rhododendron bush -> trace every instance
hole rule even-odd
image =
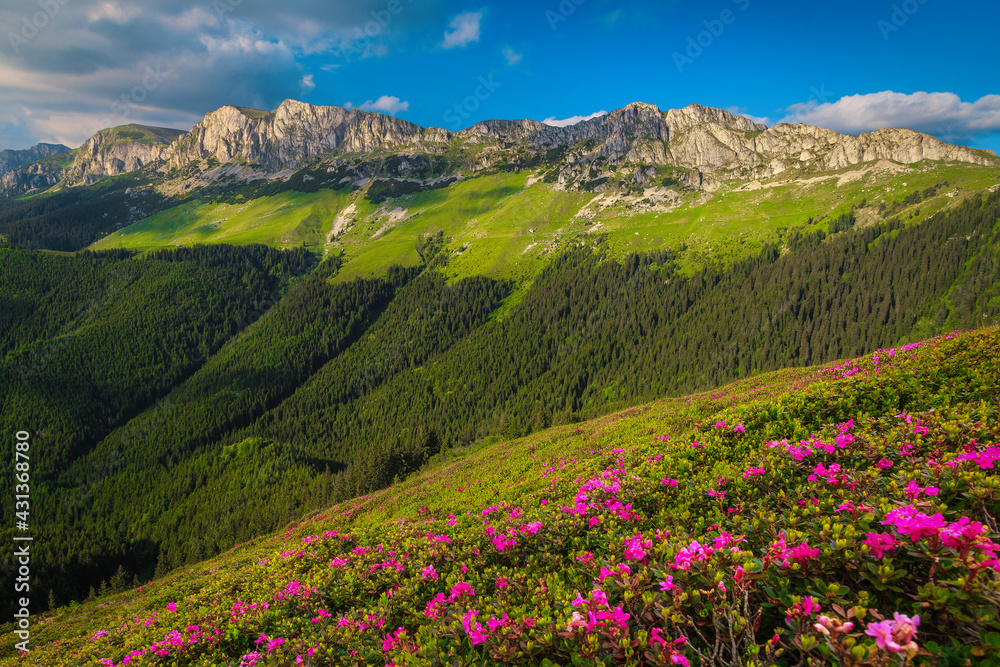
[[[176,573],[132,593],[61,612],[42,626],[50,639],[19,664],[194,665],[954,665],[1000,663],[1000,540],[996,520],[1000,502],[1000,332],[991,330],[947,336],[823,369],[773,375],[734,385],[721,394],[677,399],[487,448],[431,469],[391,489],[350,501],[188,572]]]

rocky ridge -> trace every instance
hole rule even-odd
[[[184,135],[183,131],[130,124],[98,132],[80,147],[74,160],[63,176],[68,185],[89,184],[108,176],[114,176],[135,171],[147,165],[158,163],[162,161],[177,138]]]
[[[69,147],[59,144],[40,143],[30,148],[21,150],[0,150],[0,177],[24,165],[30,164],[47,157],[69,151]]]
[[[8,173],[0,183],[0,194],[47,188],[59,182],[69,185],[88,184],[105,177],[151,167],[159,172],[153,178],[201,186],[219,178],[244,179],[287,177],[303,167],[325,169],[343,182],[367,183],[374,179],[441,178],[442,173],[427,174],[427,160],[446,156],[453,176],[494,168],[536,170],[557,187],[599,190],[625,183],[645,184],[669,172],[682,185],[710,190],[725,182],[768,178],[797,167],[809,171],[829,171],[880,160],[907,163],[932,160],[988,165],[1000,163],[994,154],[945,143],[928,135],[905,129],[885,129],[853,136],[809,125],[780,124],[770,128],[724,110],[694,104],[664,112],[654,105],[636,102],[608,114],[567,127],[556,127],[530,120],[486,120],[459,132],[424,127],[387,115],[337,107],[316,106],[287,99],[273,113],[227,106],[210,113],[188,132],[131,125],[99,132],[79,149],[73,163],[58,174],[30,165]],[[382,170],[394,155],[393,170]]]

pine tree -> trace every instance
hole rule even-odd
[[[170,569],[167,559],[165,551],[161,550],[158,555],[154,573],[154,579],[159,579],[168,573]]]

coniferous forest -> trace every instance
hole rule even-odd
[[[685,275],[671,252],[608,260],[599,243],[560,255],[524,286],[484,277],[448,281],[440,267],[448,260],[428,251],[421,266],[391,269],[379,278],[338,281],[339,259],[257,246],[188,248],[133,256],[125,251],[64,256],[10,247],[0,251],[0,419],[10,432],[33,426],[33,529],[36,535],[34,579],[52,591],[31,598],[41,612],[47,598],[59,604],[130,586],[268,532],[311,509],[384,487],[457,448],[590,418],[642,401],[699,390],[768,370],[824,362],[926,337],[939,331],[993,325],[1000,314],[1000,195],[994,193],[912,225],[893,219],[863,228],[843,218],[830,236],[768,246],[754,258]],[[4,531],[13,524],[10,505],[4,505]]]

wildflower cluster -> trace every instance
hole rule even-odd
[[[806,389],[726,407],[684,402],[626,413],[598,428],[585,424],[474,453],[382,492],[358,498],[296,523],[269,540],[240,548],[205,566],[170,575],[147,590],[81,607],[92,621],[78,637],[40,646],[32,664],[86,664],[136,667],[150,665],[546,664],[689,665],[695,664],[930,665],[940,655],[951,665],[1000,660],[1000,562],[996,517],[1000,508],[1000,485],[995,474],[1000,438],[1000,332],[982,332],[876,354],[837,368]]]

